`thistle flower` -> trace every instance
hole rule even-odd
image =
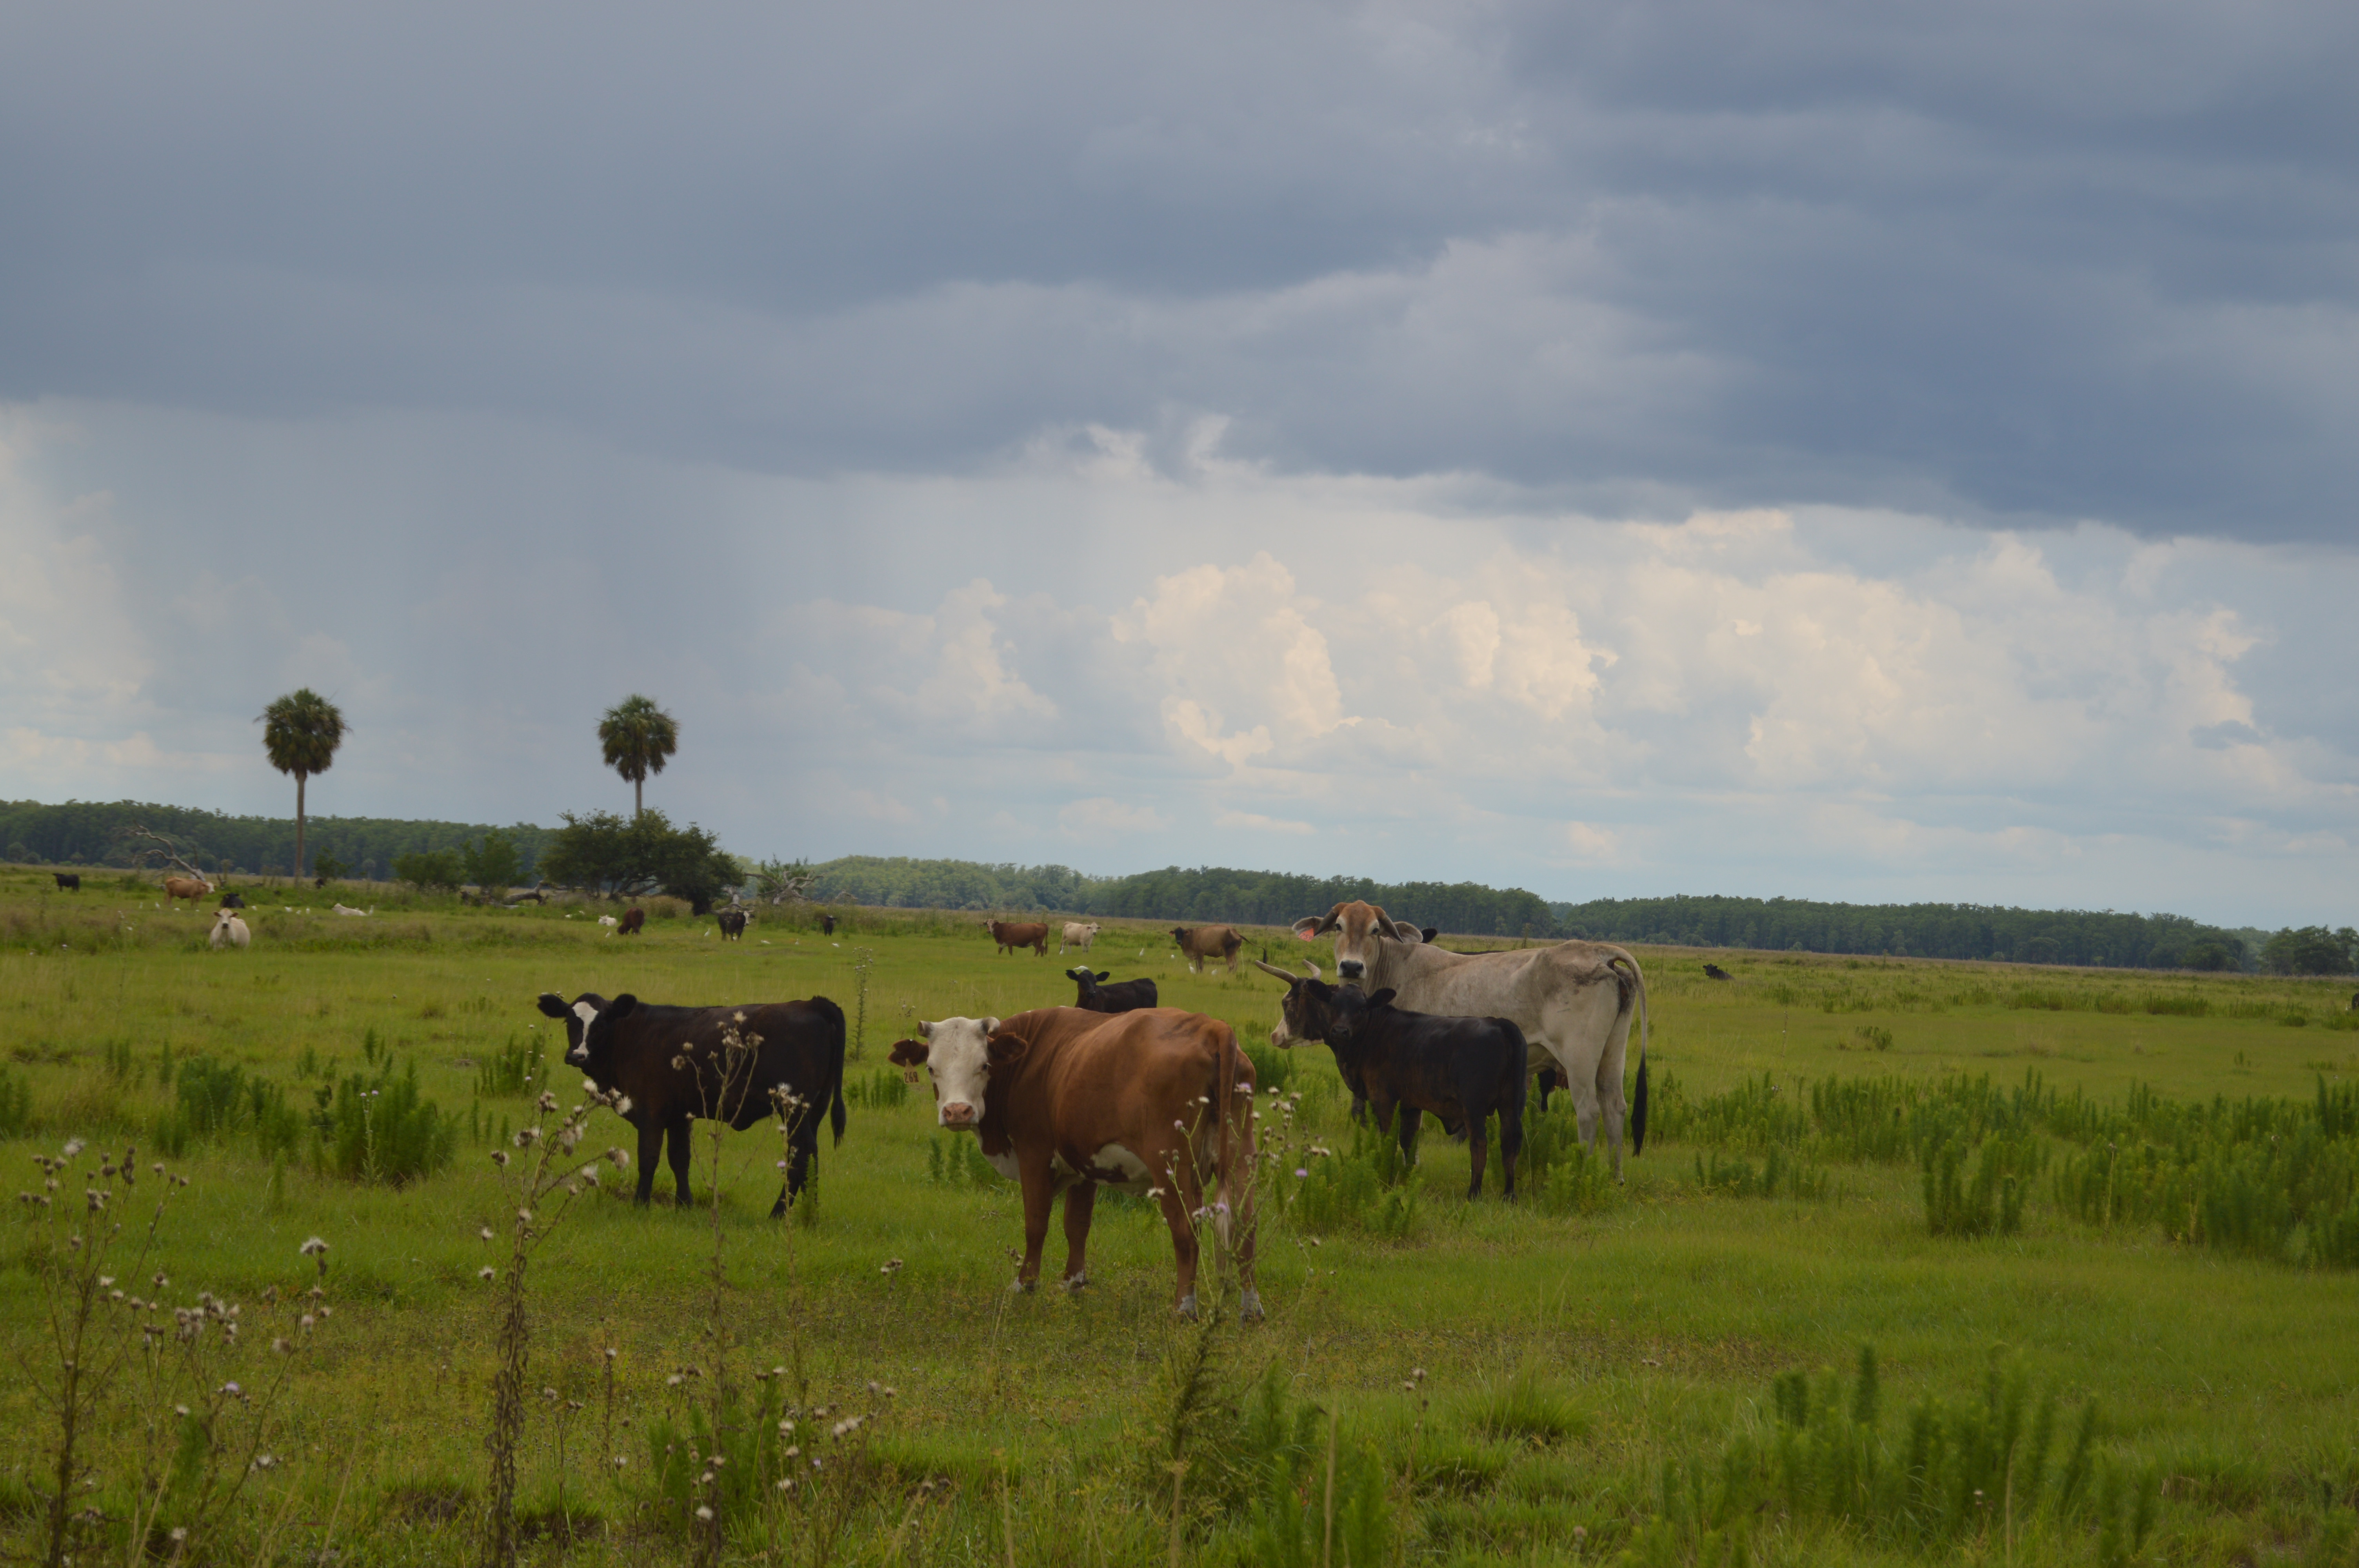
[[[67,1160],[77,1157],[86,1146],[79,1138],[69,1140],[63,1147],[62,1157]]]
[[[491,1152],[491,1158],[495,1165],[505,1168],[509,1162],[509,1157],[506,1150],[495,1150]]]
[[[318,1236],[313,1236],[302,1243],[299,1250],[301,1255],[309,1257],[323,1255],[329,1249],[329,1244]]]
[[[478,1276],[482,1281],[490,1281],[495,1278],[495,1271],[494,1268],[486,1266],[478,1270]]]
[[[488,1227],[482,1227],[479,1233],[481,1239],[487,1242],[495,1239],[495,1232]]]

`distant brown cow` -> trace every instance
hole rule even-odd
[[[1208,925],[1190,928],[1175,926],[1170,933],[1191,971],[1201,972],[1205,964],[1211,961],[1225,959],[1229,972],[1235,973],[1243,940],[1234,928],[1227,925]]]
[[[197,900],[211,893],[213,890],[209,882],[200,878],[167,876],[162,885],[168,896],[168,902],[187,898],[193,905]]]
[[[619,921],[618,935],[625,935],[642,933],[645,925],[646,915],[643,908],[634,907],[625,913]]]
[[[1045,957],[1049,926],[1042,922],[1011,923],[994,920],[987,924],[998,948],[1012,955],[1015,950],[1027,946],[1034,947],[1038,957]]]

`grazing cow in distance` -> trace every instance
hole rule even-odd
[[[624,913],[617,928],[617,935],[626,935],[643,933],[647,916],[643,908],[634,906]]]
[[[820,917],[821,934],[826,936],[833,936],[835,930],[838,917],[832,914],[822,914]]]
[[[167,893],[168,907],[173,901],[185,898],[193,905],[196,900],[213,892],[212,885],[201,878],[167,876],[162,885]]]
[[[365,910],[345,906],[339,902],[332,906],[333,913],[339,916],[356,917],[366,917],[373,914],[373,910]]]
[[[1728,981],[1733,978],[1728,972],[1711,962],[1706,962],[1703,967],[1703,972],[1708,979],[1718,981]]]
[[[747,913],[741,910],[723,910],[718,914],[717,920],[722,939],[741,941],[748,920]]]
[[[1012,955],[1018,947],[1032,946],[1038,957],[1046,957],[1046,943],[1049,929],[1046,922],[1009,923],[994,919],[986,923],[998,949]]]
[[[1293,923],[1297,936],[1307,942],[1332,933],[1340,981],[1372,990],[1390,988],[1401,1005],[1440,1016],[1506,1017],[1522,1032],[1530,1048],[1529,1070],[1559,1065],[1574,1098],[1581,1140],[1592,1147],[1602,1122],[1616,1179],[1621,1177],[1622,1132],[1626,1108],[1634,1153],[1643,1150],[1647,1098],[1647,1000],[1644,978],[1635,957],[1616,946],[1576,940],[1522,949],[1463,955],[1423,943],[1420,928],[1390,919],[1381,907],[1353,900]],[[1625,1107],[1623,1081],[1628,1034],[1635,1015],[1642,1036],[1634,1101]]]
[[[210,945],[215,951],[233,946],[242,951],[250,946],[250,932],[245,923],[230,910],[217,910],[216,920],[209,935]]]
[[[241,894],[235,892],[230,892],[223,894],[218,907],[224,909],[243,909],[247,907]]]
[[[629,993],[609,1000],[588,992],[569,1004],[554,993],[542,993],[537,1002],[543,1015],[565,1021],[569,1043],[566,1061],[606,1089],[627,1097],[619,1112],[638,1130],[639,1175],[635,1200],[648,1204],[659,1158],[668,1153],[679,1207],[690,1205],[690,1121],[697,1118],[723,1120],[740,1132],[779,1112],[772,1091],[790,1092],[799,1101],[789,1119],[788,1179],[771,1216],[778,1218],[808,1181],[817,1156],[819,1122],[825,1114],[839,1147],[847,1123],[842,1087],[845,1032],[842,1011],[828,998],[736,1007],[692,1008],[643,1004]],[[732,1061],[723,1032],[733,1024],[748,1048]]]
[[[1075,980],[1080,990],[1075,1006],[1082,1010],[1109,1014],[1158,1007],[1158,990],[1153,979],[1142,977],[1109,985],[1110,972],[1093,972],[1086,964],[1067,971],[1067,977]]]
[[[1452,1134],[1468,1140],[1472,1170],[1468,1199],[1479,1199],[1486,1160],[1485,1120],[1495,1112],[1499,1118],[1505,1196],[1513,1201],[1516,1163],[1522,1145],[1528,1046],[1516,1024],[1503,1018],[1443,1017],[1407,1011],[1391,1005],[1394,994],[1388,988],[1367,996],[1355,988],[1326,985],[1313,964],[1307,977],[1262,963],[1256,966],[1289,986],[1271,1043],[1286,1049],[1303,1040],[1322,1040],[1332,1049],[1342,1076],[1366,1094],[1375,1127],[1386,1128],[1398,1113],[1397,1139],[1403,1154],[1413,1161],[1420,1115],[1430,1110]]]
[[[58,891],[81,891],[81,879],[78,873],[52,872]]]
[[[1063,924],[1060,949],[1060,957],[1070,946],[1086,953],[1090,951],[1095,936],[1101,928],[1098,923],[1068,923]]]
[[[1057,1007],[1002,1019],[951,1018],[918,1023],[920,1039],[897,1044],[889,1058],[896,1065],[929,1068],[942,1129],[976,1133],[984,1158],[1021,1184],[1027,1244],[1016,1287],[1035,1289],[1055,1195],[1065,1192],[1066,1290],[1087,1283],[1085,1250],[1097,1188],[1104,1184],[1158,1199],[1171,1236],[1177,1267],[1175,1309],[1182,1318],[1196,1315],[1197,1217],[1206,1217],[1234,1253],[1242,1287],[1240,1316],[1249,1322],[1264,1316],[1255,1276],[1253,1068],[1225,1022],[1171,1008],[1107,1016]]]
[[[1170,934],[1191,971],[1201,973],[1210,961],[1225,959],[1229,972],[1235,973],[1243,939],[1232,925],[1207,925],[1195,927],[1174,927]]]

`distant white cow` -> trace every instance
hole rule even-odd
[[[613,928],[618,925],[618,918],[611,915],[603,915],[599,917],[598,923],[604,927]]]
[[[364,910],[344,906],[340,903],[333,904],[333,913],[339,916],[365,917],[373,914],[373,910]]]
[[[222,909],[217,911],[217,916],[209,936],[211,946],[217,951],[231,946],[243,950],[250,946],[250,932],[245,923],[232,911]]]
[[[1087,954],[1101,927],[1096,922],[1087,923],[1065,923],[1062,927],[1062,936],[1059,952],[1063,954],[1069,946]]]

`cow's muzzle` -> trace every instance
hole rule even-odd
[[[1365,966],[1361,960],[1341,960],[1338,965],[1339,978],[1345,981],[1356,980],[1363,977]]]
[[[977,1119],[974,1108],[967,1102],[950,1102],[940,1108],[940,1118],[941,1125],[947,1128],[973,1128],[976,1123]]]

